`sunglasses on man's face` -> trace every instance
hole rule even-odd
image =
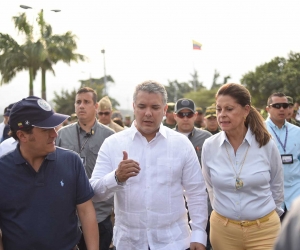
[[[191,118],[195,115],[194,114],[193,112],[178,112],[177,115],[178,117],[182,119],[182,118],[187,117],[187,118]]]
[[[286,109],[290,106],[289,105],[288,103],[276,103],[268,105],[274,108],[279,109],[282,107],[285,109]]]
[[[104,115],[107,116],[111,113],[109,112],[98,112],[98,115],[100,116]]]

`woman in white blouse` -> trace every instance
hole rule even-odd
[[[249,91],[240,84],[229,83],[222,86],[216,94],[216,108],[218,123],[223,131],[207,139],[202,147],[202,169],[212,206],[214,210],[210,219],[210,232],[211,242],[214,250],[238,250],[251,249],[268,250],[272,249],[280,228],[280,221],[279,217],[282,213],[281,205],[283,201],[283,175],[280,155],[276,146],[266,128],[262,117],[251,104],[251,97]]]

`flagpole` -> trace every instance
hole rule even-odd
[[[201,50],[202,44],[194,40],[192,40],[193,46],[193,50]],[[196,85],[195,78],[193,75],[193,87],[195,93],[196,91]],[[193,60],[193,64],[194,72],[196,72],[195,66],[194,63],[194,57]]]

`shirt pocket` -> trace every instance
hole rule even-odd
[[[179,158],[157,158],[156,174],[156,178],[158,183],[168,185],[173,181],[174,181],[179,178],[181,179],[182,173],[181,162]]]

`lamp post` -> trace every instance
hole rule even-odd
[[[34,9],[32,7],[25,5],[20,5],[21,8],[26,9]],[[49,10],[55,12],[59,12],[62,10],[56,9],[52,9],[54,10]]]
[[[101,51],[102,55],[103,53],[103,57],[104,73],[104,82],[103,95],[107,95],[107,85],[106,87],[107,83],[106,69],[105,60],[105,51],[103,48]]]

